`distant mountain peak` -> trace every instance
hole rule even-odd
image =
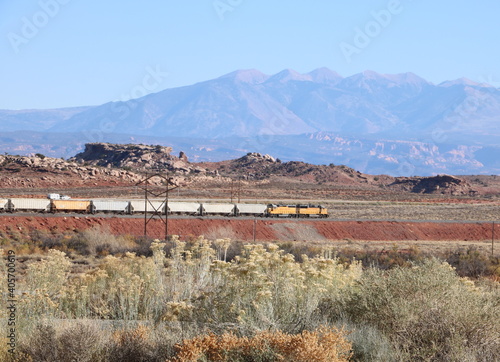
[[[236,81],[244,83],[254,84],[258,84],[262,83],[267,80],[269,76],[255,69],[247,69],[243,70],[238,70],[219,77],[219,79],[230,78],[234,79]]]
[[[381,74],[371,70],[366,70],[360,73],[359,74],[365,78],[376,79],[382,78],[385,77]]]
[[[455,80],[450,81],[446,81],[439,84],[440,87],[449,87],[457,85],[465,86],[486,87],[494,87],[490,85],[485,83],[480,83],[476,82],[464,77],[462,77]]]
[[[402,73],[391,75],[393,74],[386,74],[382,75],[387,79],[389,79],[392,81],[396,83],[416,84],[425,85],[423,84],[431,85],[431,83],[424,79],[411,72],[405,72],[407,73]]]
[[[320,83],[332,83],[336,84],[337,83],[343,79],[344,78],[337,73],[338,72],[333,71],[328,68],[324,67],[313,70],[307,74],[310,76],[311,80]]]
[[[312,79],[310,75],[306,74],[302,74],[292,69],[286,69],[274,75],[269,78],[269,81],[279,82],[296,81],[311,81]]]
[[[342,83],[347,86],[350,87],[370,88],[370,84],[376,83],[381,85],[384,84],[389,87],[402,86],[414,86],[420,87],[426,85],[433,85],[426,80],[410,72],[397,74],[381,74],[371,70],[367,70],[360,73],[355,74],[349,77],[342,79]]]

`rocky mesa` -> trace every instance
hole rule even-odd
[[[440,175],[428,177],[397,177],[365,174],[344,165],[316,165],[298,161],[284,162],[270,155],[252,152],[236,159],[217,162],[192,163],[184,152],[180,152],[178,156],[172,154],[172,148],[159,145],[90,143],[85,145],[85,150],[68,160],[46,157],[41,154],[26,156],[0,155],[0,181],[5,189],[25,188],[30,189],[44,188],[46,189],[70,187],[118,186],[135,185],[143,179],[146,172],[168,172],[179,184],[211,182],[219,183],[217,187],[225,187],[223,184],[238,179],[252,183],[273,182],[290,188],[292,183],[314,184],[321,188],[323,184],[329,187],[370,190],[374,192],[383,192],[387,191],[403,193],[460,196],[472,196],[481,195],[484,188],[494,180],[478,179],[475,183],[473,176],[461,177],[446,175]],[[492,188],[489,193],[496,192]]]
[[[159,145],[125,144],[127,145],[104,143],[89,143],[85,145],[85,150],[69,160],[77,163],[108,168],[118,168],[128,170],[153,171],[168,172],[184,174],[195,173],[203,174],[207,170],[190,163],[185,153],[181,151],[178,157],[172,154],[172,147],[167,147]]]

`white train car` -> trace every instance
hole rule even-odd
[[[51,200],[47,199],[25,198],[11,198],[10,201],[10,211],[21,211],[44,212],[51,212]]]
[[[169,214],[193,215],[200,215],[201,213],[201,205],[200,203],[192,202],[168,202],[168,210]]]
[[[213,215],[230,216],[234,216],[235,214],[235,205],[233,204],[219,203],[205,203],[201,204],[201,215]]]
[[[236,216],[241,216],[239,215],[246,216],[262,216],[266,215],[267,205],[263,204],[247,204],[239,203],[237,204],[236,205]]]
[[[162,201],[147,200],[147,204],[144,199],[140,200],[131,200],[130,203],[130,213],[138,212],[141,213],[147,212],[148,213],[160,212],[160,210],[163,215],[165,212],[165,203]]]
[[[95,213],[103,212],[106,213],[111,213],[126,214],[130,213],[130,202],[128,201],[115,200],[93,199],[92,202],[92,212]]]

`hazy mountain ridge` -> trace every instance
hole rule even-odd
[[[46,131],[55,126],[60,122],[67,120],[91,107],[75,107],[71,108],[52,109],[44,110],[31,109],[27,110],[0,110],[0,132],[8,132],[21,130],[40,131]]]
[[[207,160],[212,157],[210,152],[204,156],[202,150],[223,148],[226,155],[238,156],[245,152],[265,152],[284,159],[296,159],[297,153],[301,155],[300,159],[315,163],[345,163],[364,172],[390,173],[395,175],[403,169],[402,165],[410,163],[405,172],[413,171],[417,174],[450,173],[499,173],[498,161],[488,154],[498,152],[500,141],[500,90],[492,86],[461,79],[435,85],[412,73],[390,75],[367,71],[345,78],[326,68],[321,68],[306,74],[287,69],[273,75],[266,75],[257,70],[239,70],[214,79],[188,86],[170,89],[125,102],[110,102],[100,106],[62,109],[58,110],[0,111],[3,150],[9,144],[6,132],[25,130],[54,133],[67,133],[84,135],[76,147],[83,147],[83,143],[125,138],[127,134],[133,137],[164,139],[167,144],[182,138],[185,142],[192,140],[193,157]],[[349,141],[337,143],[321,137],[326,134]],[[349,164],[350,160],[359,164]]]

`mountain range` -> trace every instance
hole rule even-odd
[[[472,174],[500,174],[500,90],[488,84],[474,82],[464,78],[435,85],[412,73],[390,75],[367,71],[344,78],[328,68],[321,68],[306,74],[287,69],[273,75],[266,75],[257,70],[239,70],[214,79],[187,86],[169,89],[124,102],[109,102],[104,105],[46,110],[0,110],[0,151],[23,153],[38,152],[53,156],[71,157],[89,142],[161,143],[186,152],[194,160],[220,160],[227,157],[238,157],[247,152],[269,153],[284,160],[301,160],[313,163],[345,164],[366,173],[385,173],[393,175]]]

